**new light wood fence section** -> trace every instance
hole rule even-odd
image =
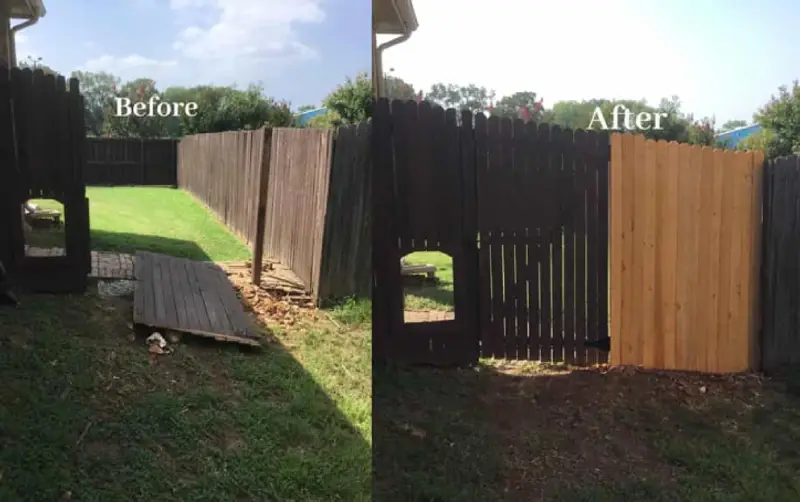
[[[613,134],[610,188],[610,304],[611,362],[616,365],[641,365],[645,367],[723,373],[749,370],[758,365],[757,315],[761,182],[763,154],[756,152],[732,152],[647,140],[640,136]]]

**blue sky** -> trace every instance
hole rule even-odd
[[[753,113],[783,86],[800,77],[800,1],[792,0],[461,0],[413,0],[420,26],[408,41],[384,52],[384,70],[395,69],[392,73],[426,92],[436,82],[463,84],[473,83],[494,89],[501,95],[524,90],[538,92],[547,106],[561,100],[598,98],[621,99],[645,99],[657,105],[661,98],[678,95],[686,112],[693,112],[696,117],[715,116],[718,126],[730,119],[751,120]]]
[[[20,32],[17,43],[19,60],[28,55],[42,58],[43,63],[66,75],[75,70],[108,71],[126,80],[142,77],[153,78],[160,89],[173,85],[236,84],[243,87],[252,82],[262,82],[266,95],[290,101],[294,107],[306,104],[319,104],[325,96],[347,77],[353,77],[359,72],[369,72],[371,65],[371,1],[367,0],[83,0],[62,1],[45,0],[47,14],[39,23]]]

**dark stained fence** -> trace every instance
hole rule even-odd
[[[478,117],[475,122],[477,161],[478,212],[481,332],[481,355],[487,357],[580,364],[606,362],[607,354],[583,348],[584,342],[607,336],[608,184],[609,138],[605,133],[577,131],[517,120]]]
[[[791,156],[766,162],[764,167],[762,251],[761,304],[762,323],[761,342],[761,353],[762,371],[775,372],[785,366],[800,364],[800,275],[800,175],[800,156]]]
[[[86,166],[84,175],[87,186],[177,186],[177,157],[178,139],[130,139],[108,138],[86,138]]]
[[[479,354],[477,284],[478,278],[475,175],[477,159],[486,157],[472,131],[472,116],[468,112],[462,113],[459,127],[456,110],[447,110],[424,103],[402,102],[379,99],[373,113],[374,210],[372,230],[374,279],[373,296],[373,354],[377,361],[392,360],[407,363],[446,365],[475,363]],[[403,256],[416,251],[439,251],[448,254],[453,262],[455,318],[433,322],[404,323],[404,302],[400,260]]]
[[[67,82],[62,76],[46,75],[40,70],[0,68],[0,258],[14,281],[21,287],[43,292],[79,292],[85,289],[91,266],[89,223],[89,206],[83,177],[85,133],[82,98],[76,78]],[[25,256],[25,238],[22,226],[21,204],[32,198],[56,199],[64,205],[66,255],[50,257]]]
[[[441,365],[474,363],[478,356],[574,363],[605,362],[606,356],[584,347],[584,342],[606,336],[608,327],[608,196],[609,135],[570,130],[507,119],[441,109],[430,104],[381,100],[377,103],[373,119],[374,136],[374,262],[373,317],[374,349],[378,359]],[[404,322],[400,258],[409,253],[423,250],[444,252],[453,258],[455,319],[423,323]]]

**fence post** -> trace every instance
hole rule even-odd
[[[268,191],[271,150],[272,128],[263,128],[263,142],[261,152],[261,163],[258,180],[259,188],[255,226],[253,249],[253,255],[251,277],[253,284],[260,286],[263,256],[267,195]]]
[[[140,139],[140,163],[141,181],[141,185],[145,185],[146,178],[145,173],[145,166],[144,139]]]
[[[178,177],[178,146],[179,140],[173,139],[171,142],[171,162],[172,172],[173,188],[179,188]]]

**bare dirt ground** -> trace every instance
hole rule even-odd
[[[375,500],[496,501],[757,501],[800,500],[800,403],[793,380],[770,380],[754,375],[714,376],[679,373],[652,373],[630,368],[610,371],[605,367],[575,369],[509,363],[485,364],[471,370],[393,369],[375,372],[374,448],[377,477]]]

